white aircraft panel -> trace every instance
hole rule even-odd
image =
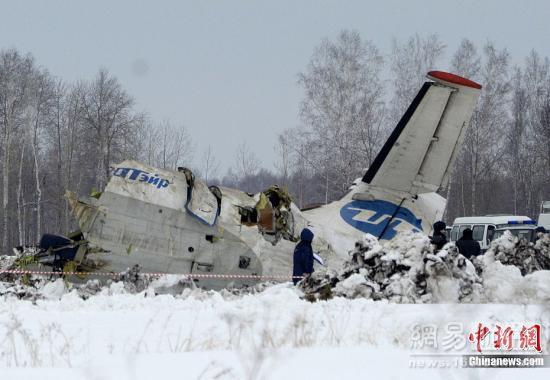
[[[451,88],[427,84],[430,86],[392,147],[371,184],[378,187],[408,192],[410,191],[416,178],[435,131],[446,107],[450,95],[453,90]]]
[[[474,108],[481,89],[480,85],[467,79],[448,73],[433,71],[427,75],[436,82],[426,82],[421,89],[383,147],[362,180],[372,186],[415,195],[436,191],[446,186],[461,146]]]

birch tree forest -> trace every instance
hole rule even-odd
[[[260,158],[245,142],[235,148],[234,164],[223,174],[213,148],[198,153],[194,139],[182,124],[164,120],[156,121],[136,108],[134,99],[108,70],[99,67],[96,76],[71,83],[53,75],[29,54],[13,49],[0,50],[0,171],[1,175],[0,200],[1,252],[8,253],[13,246],[36,243],[44,232],[65,234],[75,228],[64,195],[67,189],[83,195],[103,188],[108,180],[111,166],[125,159],[134,159],[162,168],[190,167],[208,183],[236,187],[253,193],[274,184],[286,186],[299,206],[329,202],[342,196],[356,179],[361,177],[425,79],[426,72],[432,69],[448,70],[482,83],[483,91],[471,121],[466,140],[449,185],[441,194],[449,199],[445,217],[450,222],[457,216],[507,212],[537,217],[541,200],[550,200],[550,60],[533,51],[526,57],[512,57],[505,47],[488,42],[481,46],[465,39],[456,47],[448,47],[437,35],[423,36],[415,35],[405,40],[394,40],[390,51],[381,51],[374,42],[353,31],[345,30],[313,47],[310,63],[297,74],[297,84],[303,91],[296,127],[283,130],[274,144],[278,159],[273,168],[262,167]]]

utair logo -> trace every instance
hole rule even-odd
[[[407,208],[401,207],[396,214],[395,212],[398,206],[390,202],[382,200],[366,201],[359,201],[355,200],[346,204],[340,211],[341,217],[349,224],[360,231],[371,234],[382,239],[392,239],[397,233],[396,227],[399,226],[399,230],[411,230],[417,232],[422,231],[421,219],[419,219]],[[388,224],[393,214],[394,216],[389,224]]]

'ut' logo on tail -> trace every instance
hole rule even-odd
[[[418,219],[411,211],[404,207],[400,207],[396,214],[395,210],[399,207],[391,202],[381,200],[367,201],[359,201],[355,200],[346,204],[340,211],[340,215],[348,224],[361,231],[388,240],[393,238],[397,233],[397,228],[402,231],[411,230],[417,232],[422,230],[421,219]]]

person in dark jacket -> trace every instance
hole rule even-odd
[[[443,247],[448,241],[445,233],[446,225],[443,221],[439,221],[435,223],[434,222],[433,228],[434,232],[430,239],[431,244],[435,245],[437,251],[441,250]]]
[[[293,262],[293,276],[306,276],[310,275],[313,271],[313,252],[311,244],[314,237],[314,235],[312,231],[306,228],[301,231],[300,242],[296,246],[294,251]],[[298,278],[293,278],[294,285],[302,279]]]
[[[480,255],[481,253],[480,246],[478,242],[473,239],[473,231],[468,228],[463,231],[462,237],[455,243],[458,248],[460,253],[467,258],[471,258],[471,257]]]

